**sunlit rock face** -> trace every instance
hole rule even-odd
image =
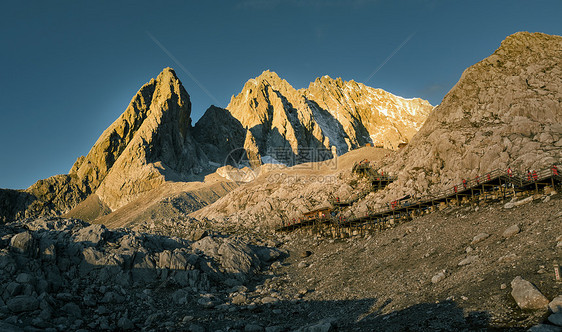
[[[311,153],[318,153],[317,160],[324,160],[335,154],[339,155],[368,143],[387,148],[396,149],[402,143],[407,143],[421,126],[433,108],[428,102],[420,99],[406,99],[398,97],[380,89],[375,89],[353,81],[346,82],[326,76],[317,79],[306,89],[297,90],[275,73],[270,71],[266,71],[256,78],[249,80],[238,95],[232,97],[227,109],[251,134],[246,143],[261,156],[270,155],[279,160],[278,151],[283,151],[288,159],[294,164],[307,161]]]
[[[437,190],[497,169],[511,168],[516,171],[537,170],[562,161],[562,51],[562,37],[538,33],[518,32],[506,38],[493,54],[465,70],[457,83],[430,115],[420,131],[413,137],[408,146],[386,162],[385,170],[398,175],[398,181],[385,192],[390,200],[402,195],[426,192],[430,188]]]
[[[192,126],[190,97],[172,68],[165,68],[158,76],[141,87],[125,110],[101,135],[86,156],[79,157],[68,174],[55,176],[38,182],[23,192],[6,191],[3,195],[15,202],[0,213],[6,220],[41,215],[59,215],[70,211],[92,194],[96,196],[92,200],[104,210],[114,211],[167,182],[200,180],[199,173],[211,172],[225,165],[256,168],[265,163],[279,163],[290,165],[328,159],[368,143],[395,149],[401,143],[406,143],[421,125],[433,107],[420,99],[407,100],[382,91],[351,81],[334,80],[326,76],[318,79],[307,89],[297,90],[272,72],[267,71],[246,83],[241,93],[232,99],[227,108],[211,106],[196,124]]]
[[[131,201],[140,194],[156,187],[167,180],[178,181],[187,181],[192,173],[197,173],[206,163],[206,158],[197,147],[191,133],[191,102],[188,94],[171,68],[166,68],[158,76],[142,87],[132,100],[125,112],[103,133],[76,171],[79,178],[86,179],[92,188],[104,203],[113,210]]]
[[[9,220],[38,215],[55,215],[67,212],[93,193],[97,194],[102,204],[114,210],[134,199],[139,195],[156,187],[166,181],[187,181],[190,177],[208,165],[207,158],[194,142],[190,118],[191,104],[189,96],[174,72],[171,68],[166,68],[157,77],[141,87],[121,116],[102,133],[87,155],[78,158],[67,175],[58,175],[39,181],[18,195],[10,194],[10,197],[18,197],[16,210],[3,213]]]

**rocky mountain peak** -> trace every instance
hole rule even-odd
[[[258,146],[260,155],[264,156],[268,154],[267,149],[290,149],[296,159],[299,154],[299,146],[317,150],[330,151],[325,156],[331,156],[334,149],[340,154],[367,143],[388,148],[397,148],[400,143],[406,143],[419,128],[433,107],[426,101],[419,99],[409,100],[395,96],[385,91],[368,87],[354,81],[345,81],[341,78],[334,79],[327,75],[318,78],[305,89],[296,90],[286,81],[282,79],[275,73],[267,70],[257,77],[248,81],[239,95],[233,96],[227,108],[236,119],[246,128],[251,130]]]
[[[538,32],[533,33],[525,31],[521,31],[513,34],[507,37],[502,41],[500,47],[494,52],[500,54],[504,53],[517,52],[527,49],[531,49],[535,52],[540,51],[541,48],[548,45],[554,41],[562,38],[561,36],[551,35],[546,34]]]
[[[254,79],[259,82],[265,81],[272,85],[276,85],[274,84],[277,83],[284,81],[285,80],[281,79],[277,73],[268,69],[264,71],[263,71],[259,76]]]
[[[156,129],[157,124],[176,121],[180,133],[185,136],[190,125],[190,117],[191,105],[188,94],[181,84],[172,68],[165,68],[156,78],[143,85],[132,99],[125,112],[104,131],[85,158],[79,158],[78,162],[73,166],[71,173],[75,172],[79,177],[88,181],[92,189],[96,189],[105,178],[111,168],[133,139],[147,119],[151,119],[151,124],[146,123],[145,134]]]
[[[406,143],[421,126],[433,108],[427,101],[418,98],[406,99],[392,94],[381,89],[375,89],[354,81],[344,81],[340,78],[334,79],[326,75],[313,81],[307,89],[300,90],[308,100],[317,107],[325,110],[338,120],[350,139],[352,146],[362,145],[368,143],[387,148],[396,149],[400,143]]]
[[[189,95],[172,69],[166,67],[157,77],[141,87],[123,114],[104,131],[85,158],[79,158],[72,170],[79,178],[85,180],[105,204],[114,209],[120,206],[139,194],[150,189],[168,179],[184,179],[201,167],[201,154],[193,142],[191,135],[191,104]]]
[[[506,38],[493,54],[465,70],[459,80],[432,113],[406,149],[391,160],[387,171],[400,173],[398,182],[388,190],[390,198],[399,197],[405,193],[414,194],[427,191],[428,187],[442,188],[465,179],[472,179],[479,175],[498,169],[505,170],[509,167],[515,171],[537,170],[560,162],[562,143],[562,54],[562,37],[536,33],[520,32]]]
[[[324,75],[324,76],[316,78],[313,82],[310,83],[309,87],[310,89],[310,86],[324,86],[329,87],[327,86],[343,87],[344,83],[344,82],[341,77],[339,77],[335,79],[332,78],[328,75]]]
[[[239,96],[249,94],[255,94],[260,91],[264,91],[270,88],[277,90],[281,89],[286,90],[290,84],[285,80],[279,77],[277,73],[269,70],[265,70],[258,76],[254,78],[248,80],[245,84],[241,92],[237,95],[232,95],[230,104]]]

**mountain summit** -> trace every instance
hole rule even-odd
[[[326,111],[340,123],[348,138],[348,150],[369,143],[391,149],[396,149],[400,143],[408,143],[412,136],[418,131],[433,108],[427,101],[419,98],[407,99],[394,95],[381,89],[376,89],[354,81],[344,81],[340,78],[333,79],[328,76],[324,76],[311,83],[307,89],[300,90],[314,108]]]
[[[409,100],[351,81],[334,80],[326,76],[318,79],[307,89],[297,90],[273,72],[267,70],[254,79],[249,80],[237,96],[233,96],[227,109],[211,106],[193,127],[191,121],[191,103],[189,95],[172,69],[166,67],[158,76],[141,87],[121,116],[104,131],[86,156],[78,158],[67,175],[58,175],[38,182],[24,191],[1,191],[0,196],[6,197],[7,207],[0,207],[2,219],[15,219],[27,216],[61,214],[69,211],[87,199],[86,206],[96,206],[94,216],[118,209],[167,182],[184,182],[201,180],[203,172],[207,174],[226,164],[257,167],[264,163],[279,161],[288,165],[328,159],[368,143],[393,148],[410,139],[433,108],[428,102],[417,99]]]
[[[248,81],[238,95],[232,97],[227,109],[241,124],[255,140],[256,146],[250,147],[259,152],[260,156],[271,155],[275,158],[306,162],[311,151],[319,152],[318,161],[330,158],[335,154],[339,155],[368,143],[387,148],[396,149],[400,143],[406,143],[421,126],[433,108],[427,101],[419,99],[406,99],[395,96],[381,89],[375,89],[353,81],[348,82],[326,76],[317,79],[306,89],[296,90],[286,81],[282,79],[274,72],[267,70],[257,77]],[[276,155],[276,151],[282,151],[286,157]]]
[[[518,32],[507,37],[493,54],[465,70],[456,84],[447,94],[440,105],[436,107],[420,130],[412,139],[408,147],[389,159],[384,171],[399,174],[398,180],[384,194],[391,200],[407,194],[413,195],[425,192],[430,188],[439,190],[465,179],[473,179],[477,176],[497,169],[518,171],[537,170],[560,162],[562,153],[562,37],[540,33]]]
[[[139,90],[123,114],[103,132],[86,157],[78,160],[71,170],[71,174],[76,173],[79,178],[87,180],[90,186],[104,203],[112,209],[116,209],[142,193],[155,187],[167,180],[178,181],[186,181],[195,173],[201,170],[205,157],[197,147],[191,135],[191,104],[189,95],[171,68],[165,68],[156,79],[152,79]]]

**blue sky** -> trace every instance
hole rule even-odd
[[[2,1],[0,13],[0,98],[0,188],[25,188],[39,179],[68,172],[77,157],[86,154],[102,132],[122,113],[137,90],[165,67],[173,67],[189,93],[193,104],[192,117],[196,121],[211,104],[225,107],[233,94],[239,93],[245,82],[267,69],[273,70],[296,88],[304,88],[317,77],[324,75],[362,82],[404,97],[421,97],[436,105],[457,81],[464,69],[491,54],[505,37],[517,31],[528,31],[562,35],[562,1],[427,1],[331,0],[211,1]]]

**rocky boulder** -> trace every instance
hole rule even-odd
[[[260,260],[251,248],[246,244],[238,240],[227,238],[225,239],[212,237],[208,236],[199,241],[195,242],[192,247],[197,250],[199,250],[208,256],[216,259],[228,275],[242,282],[246,281],[249,274],[260,266]]]
[[[10,245],[14,251],[24,254],[29,255],[34,255],[36,250],[36,242],[31,233],[27,231],[16,234],[12,237],[10,241]]]
[[[537,309],[542,309],[546,308],[549,303],[548,299],[532,284],[529,281],[525,280],[518,275],[511,283],[512,290],[511,294],[521,309],[528,309],[532,310]]]
[[[106,227],[102,225],[98,224],[93,224],[81,229],[75,233],[74,238],[76,242],[81,242],[85,245],[90,246],[97,246],[105,238],[108,233],[108,231]]]
[[[12,312],[17,313],[28,311],[32,311],[37,309],[39,305],[39,301],[35,297],[24,295],[19,295],[12,298],[7,301],[7,306]]]

